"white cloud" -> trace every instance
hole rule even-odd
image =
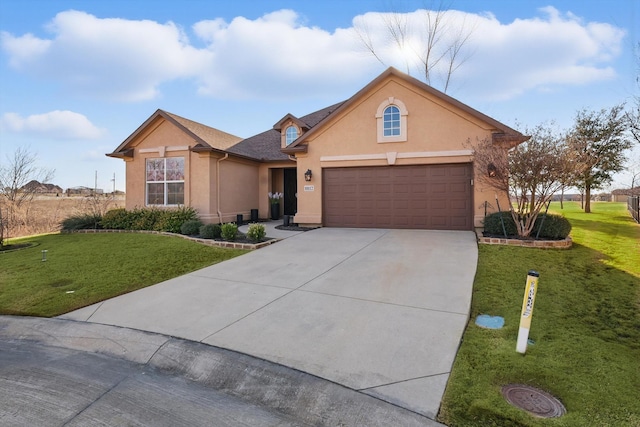
[[[134,101],[154,98],[158,93],[158,85],[173,79],[192,76],[201,61],[202,53],[190,46],[184,33],[173,23],[160,24],[149,20],[135,21],[115,18],[101,19],[78,10],[58,13],[47,28],[54,35],[51,40],[37,39],[29,34],[17,37],[7,33],[2,33],[2,47],[9,53],[11,66],[45,78],[61,82],[66,88],[77,94],[84,94],[88,96],[128,101]]]
[[[290,10],[281,10],[254,20],[238,17],[227,23],[222,20],[204,21],[194,24],[194,32],[208,43],[207,50],[212,53],[210,66],[200,77],[199,93],[223,97],[260,97],[295,98],[335,92],[356,82],[371,69],[372,59],[355,53],[357,42],[350,30],[338,29],[331,33],[320,28],[303,26],[297,14]]]
[[[479,18],[473,40],[474,56],[461,67],[459,79],[470,79],[464,87],[481,96],[497,99],[508,99],[529,91],[565,85],[585,85],[614,78],[617,74],[609,62],[619,55],[625,31],[609,24],[595,23],[584,24],[570,12],[563,17],[555,8],[549,7],[541,10],[548,15],[544,18],[520,19],[504,25],[492,17]]]
[[[219,19],[198,21],[190,28],[202,48],[192,44],[183,29],[171,22],[163,24],[148,20],[102,19],[83,12],[71,11],[59,13],[47,27],[52,34],[51,39],[42,39],[29,34],[18,36],[3,32],[0,40],[13,68],[61,83],[75,94],[126,101],[146,100],[159,96],[161,84],[187,78],[195,83],[200,94],[217,98],[269,98],[288,99],[318,96],[343,96],[345,89],[356,89],[383,68],[360,44],[353,28],[329,31],[306,25],[293,10],[280,10],[253,20],[238,16],[229,22]],[[585,22],[570,12],[563,14],[553,7],[541,8],[541,16],[501,23],[492,15],[450,11],[444,24],[451,30],[444,37],[451,37],[462,24],[473,29],[466,53],[471,54],[454,76],[453,93],[464,88],[465,98],[509,99],[531,90],[549,90],[562,85],[582,85],[613,78],[616,74],[611,62],[619,55],[625,33],[622,29],[605,23]],[[383,62],[422,77],[415,52],[424,52],[424,10],[404,14],[410,30],[406,47],[401,51],[389,43],[383,19],[392,15],[371,12],[354,18],[354,25],[366,27]],[[443,68],[435,69],[435,77],[442,76]],[[440,82],[436,77],[431,83],[438,88]]]
[[[87,117],[81,114],[70,111],[64,111],[57,110],[42,114],[31,115],[27,117],[23,117],[15,113],[5,113],[0,119],[0,128],[8,132],[34,135],[57,139],[96,139],[102,136],[105,132],[97,127],[89,121]]]

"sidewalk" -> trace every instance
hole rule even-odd
[[[266,237],[278,239],[285,239],[304,232],[302,231],[279,230],[275,227],[283,225],[283,220],[271,220],[264,222],[260,222],[260,224],[265,226]],[[241,233],[246,233],[250,224],[244,224],[238,228]]]

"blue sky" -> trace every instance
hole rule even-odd
[[[5,0],[0,2],[0,163],[22,145],[37,154],[42,167],[56,170],[53,182],[63,187],[92,186],[97,171],[99,188],[111,191],[115,173],[117,189],[124,189],[124,162],[105,157],[158,108],[168,111],[245,138],[268,129],[287,113],[301,116],[350,97],[390,65],[422,79],[413,53],[421,49],[420,26],[421,10],[439,2],[374,0],[275,1],[264,0],[110,1]],[[448,94],[488,115],[522,131],[544,121],[555,120],[559,128],[570,127],[576,110],[607,108],[638,96],[638,64],[634,51],[640,39],[640,4],[637,0],[511,1],[453,0],[447,23],[452,30],[463,28],[472,35],[463,52],[465,60],[453,77]],[[384,41],[384,13],[392,10],[403,13],[412,30],[409,50],[400,51]],[[353,27],[367,29],[384,65],[366,52]],[[436,72],[430,84],[442,90],[442,76]],[[616,184],[627,185],[628,173],[616,176]],[[632,157],[640,160],[637,148]]]

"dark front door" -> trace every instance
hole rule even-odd
[[[285,168],[284,171],[284,215],[295,215],[297,211],[297,176],[295,168]]]

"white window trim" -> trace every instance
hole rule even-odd
[[[376,114],[377,128],[377,143],[402,142],[407,141],[407,120],[408,112],[404,103],[400,100],[393,97],[389,97],[382,102],[378,107]],[[384,110],[390,105],[395,105],[400,111],[400,135],[390,136],[384,136]]]
[[[297,126],[293,125],[295,124],[291,124],[287,126],[286,127],[284,133],[284,143],[285,147],[286,147],[292,144],[296,139],[300,137],[300,131]],[[296,136],[295,138],[290,141],[292,142],[287,143],[287,131],[291,128],[292,128],[296,130]]]
[[[145,206],[152,206],[167,207],[182,206],[184,204],[168,204],[168,184],[175,183],[183,183],[183,202],[185,196],[184,191],[185,193],[186,187],[185,180],[166,180],[166,163],[167,159],[172,157],[150,158],[145,158]],[[165,163],[164,167],[165,173],[165,180],[161,181],[149,181],[146,179],[147,175],[147,160],[162,159]],[[163,204],[153,204],[149,203],[149,184],[163,184],[164,190],[164,197]],[[185,160],[183,156],[183,163]]]

